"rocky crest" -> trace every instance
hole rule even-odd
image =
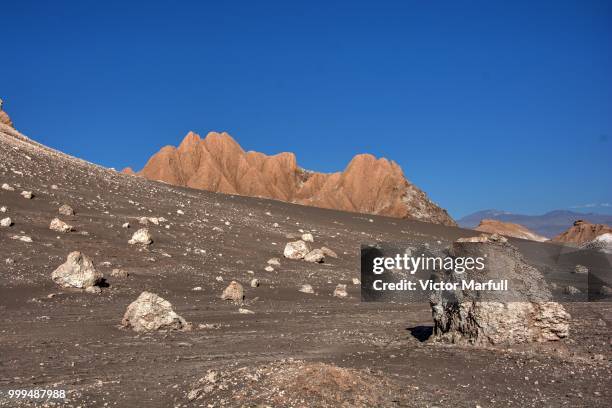
[[[489,219],[483,219],[475,229],[477,231],[489,233],[496,233],[504,236],[524,239],[541,242],[548,240],[547,238],[539,235],[531,231],[522,225],[513,223]]]
[[[582,244],[592,241],[597,237],[603,234],[612,233],[612,227],[604,224],[592,224],[583,220],[578,220],[574,222],[573,226],[564,232],[552,238],[552,241],[559,242]]]
[[[406,180],[401,169],[395,162],[365,154],[355,156],[343,172],[328,174],[306,171],[298,166],[294,154],[286,152],[271,156],[256,152],[245,152],[229,134],[211,132],[204,139],[190,131],[178,148],[167,146],[151,157],[143,169],[136,174],[152,180],[159,180],[170,184],[218,192],[268,198],[318,207],[412,219],[453,226],[457,225],[446,211],[430,201],[425,193]],[[122,172],[133,175],[133,170],[128,167]]]

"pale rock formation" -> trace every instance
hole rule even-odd
[[[347,289],[346,291],[347,285],[345,284],[337,284],[336,288],[334,289],[333,296],[337,297],[344,298],[348,296]]]
[[[53,281],[60,286],[68,288],[77,288],[84,289],[99,284],[103,278],[103,274],[95,269],[94,265],[90,258],[78,251],[74,251],[69,254],[65,263],[59,266],[51,275]]]
[[[226,300],[230,300],[236,303],[241,303],[244,299],[245,295],[244,294],[244,289],[242,285],[236,281],[232,281],[225,289],[221,295],[221,299]]]
[[[304,260],[308,262],[317,263],[323,263],[325,258],[325,256],[323,252],[319,249],[314,249],[304,256]]]
[[[310,233],[304,233],[303,235],[302,233],[301,239],[306,242],[314,242],[314,238],[312,234]]]
[[[434,323],[434,340],[482,346],[558,340],[568,336],[571,316],[567,313],[561,304],[550,301],[552,295],[541,273],[535,268],[527,263],[516,247],[507,242],[503,237],[494,234],[489,237],[482,235],[478,237],[458,239],[449,249],[449,255],[455,258],[466,257],[483,257],[485,261],[485,269],[466,271],[462,274],[448,273],[440,279],[446,281],[474,280],[480,282],[508,280],[508,291],[462,290],[433,292],[430,298]]]
[[[303,259],[310,251],[309,246],[303,240],[299,240],[294,242],[290,242],[286,244],[283,255],[287,258],[296,260],[299,259]]]
[[[11,218],[9,217],[7,217],[0,220],[0,227],[10,227],[13,223]]]
[[[73,227],[70,225],[62,221],[58,218],[54,218],[51,222],[49,228],[51,230],[58,232],[66,233],[72,231]]]
[[[142,228],[135,232],[132,237],[128,242],[129,244],[134,245],[148,245],[152,243],[153,241],[150,233],[148,229],[146,228]]]
[[[70,206],[66,204],[65,204],[60,207],[59,207],[58,211],[60,215],[70,216],[74,216],[75,213],[73,208]]]
[[[127,328],[130,328],[137,332],[150,332],[160,330],[180,330],[185,331],[191,329],[191,324],[173,310],[172,304],[166,300],[153,293],[145,291],[141,293],[137,299],[129,305],[122,319],[122,325]]]
[[[304,284],[300,287],[299,291],[305,293],[310,294],[314,294],[314,290],[312,286],[309,284]]]
[[[583,244],[593,240],[600,235],[608,233],[612,233],[612,227],[604,224],[592,224],[583,220],[577,220],[569,229],[553,238],[552,241],[566,243]]]

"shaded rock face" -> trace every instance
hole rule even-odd
[[[147,291],[141,293],[137,299],[129,305],[123,317],[122,324],[125,328],[130,328],[138,332],[149,332],[159,330],[188,330],[192,327],[188,322],[174,311],[171,303],[155,294]]]
[[[95,269],[94,265],[90,258],[80,252],[76,251],[69,254],[66,262],[58,267],[52,274],[52,280],[60,286],[85,289],[96,285],[101,282],[103,278],[103,274]]]
[[[605,224],[592,224],[586,221],[580,220],[574,222],[573,226],[564,232],[552,238],[552,241],[559,242],[568,243],[583,244],[592,241],[597,237],[603,234],[612,233],[612,227]]]
[[[376,159],[373,155],[364,154],[355,156],[343,172],[327,174],[306,171],[298,166],[294,153],[285,153],[269,156],[256,152],[245,152],[231,136],[226,133],[210,132],[205,139],[190,131],[178,148],[166,146],[153,156],[138,174],[152,180],[159,180],[171,184],[225,193],[270,198],[318,207],[412,219],[448,225],[456,225],[447,212],[430,201],[426,194],[406,180],[400,167],[395,163],[386,159]],[[127,174],[134,173],[129,167],[122,171]]]
[[[485,269],[466,272],[460,277],[467,280],[473,279],[478,282],[508,280],[508,291],[489,291],[463,290],[436,292],[431,296],[432,315],[434,322],[434,338],[438,341],[486,346],[487,345],[505,345],[530,342],[542,342],[562,339],[569,335],[569,324],[571,317],[560,304],[550,301],[552,295],[541,273],[526,262],[518,250],[504,239],[496,236],[489,238],[482,236],[477,239],[463,239],[453,243],[448,254],[453,257],[485,257]],[[444,277],[445,281],[458,279],[456,275]]]
[[[483,219],[475,229],[478,231],[490,233],[496,233],[504,236],[524,239],[542,242],[548,240],[547,238],[536,234],[525,227],[519,224],[488,219]]]

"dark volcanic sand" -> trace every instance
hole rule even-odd
[[[267,383],[239,381],[193,402],[186,397],[196,382],[210,370],[226,374],[242,367],[255,370],[290,358],[358,369],[392,381],[405,392],[385,405],[414,407],[567,406],[611,406],[611,338],[612,316],[610,303],[565,303],[573,318],[570,338],[561,342],[490,349],[431,344],[427,340],[432,322],[428,304],[361,303],[359,288],[350,281],[359,277],[359,245],[379,241],[404,241],[408,244],[427,242],[440,249],[458,237],[475,235],[473,231],[416,222],[305,207],[268,200],[225,195],[172,187],[97,167],[10,135],[7,127],[0,127],[0,183],[10,183],[16,191],[0,190],[0,206],[6,206],[14,225],[0,230],[0,390],[43,388],[64,389],[69,393],[66,401],[46,402],[47,406],[88,407],[108,406],[131,407],[249,406],[254,404],[231,399],[242,388]],[[126,307],[144,290],[155,292],[172,303],[176,312],[194,324],[194,331],[140,335],[118,327]],[[51,282],[50,274],[75,249],[89,255],[110,284],[97,295],[62,289]],[[282,259],[282,252],[289,233],[298,238],[300,229],[314,233],[316,247],[328,246],[340,256],[318,264]],[[512,240],[533,263],[580,287],[581,281],[567,270],[574,266],[553,260],[560,249],[552,244]],[[126,244],[144,216],[167,218],[160,226],[148,225],[155,242],[146,250]],[[217,297],[232,279],[244,284],[249,315],[239,314],[236,306]],[[76,231],[65,234],[50,231],[47,226],[55,216],[74,226]],[[0,407],[43,406],[43,402],[14,401],[0,396]],[[341,299],[330,296],[337,283],[348,283],[349,298]],[[281,266],[273,272],[264,271],[267,259],[281,257]],[[60,216],[56,210],[64,203],[74,207],[76,216]],[[113,268],[124,268],[131,276],[123,279],[109,276]],[[311,283],[317,295],[297,292],[302,283]],[[10,239],[14,235],[30,235],[32,243]],[[304,406],[318,406],[316,397],[306,396]],[[18,194],[31,189],[36,197],[29,201]],[[261,280],[259,289],[248,286],[253,277]],[[128,230],[120,226],[125,222],[132,224]],[[577,259],[588,266],[590,259]]]

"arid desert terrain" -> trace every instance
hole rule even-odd
[[[387,241],[444,248],[458,238],[479,235],[474,231],[430,223],[316,208],[272,200],[216,193],[173,186],[99,167],[40,145],[6,125],[0,124],[0,183],[12,189],[0,189],[0,218],[10,217],[11,223],[0,231],[0,407],[44,406],[67,407],[310,407],[612,407],[612,304],[601,302],[563,302],[571,317],[570,336],[560,341],[501,347],[477,347],[431,342],[432,314],[429,304],[360,302],[359,245]],[[144,291],[155,293],[171,303],[174,311],[191,324],[191,330],[140,333],[120,325],[127,307]],[[609,268],[610,255],[592,260],[558,256],[564,251],[559,244],[510,239],[526,258],[541,271],[554,273],[560,284],[580,285],[571,272],[578,262],[592,268]],[[105,277],[99,294],[59,287],[50,277],[73,250],[85,254]],[[327,256],[322,264],[283,258],[285,243],[298,239],[305,233],[313,234],[312,248],[328,247],[337,257]],[[61,400],[9,399],[8,389],[65,389],[67,397]],[[220,298],[232,280],[243,284],[245,293],[242,305]],[[127,243],[139,228],[148,228],[153,242],[148,246]],[[72,227],[68,233],[49,229],[50,221],[57,217]],[[332,296],[337,284],[347,284],[347,297]],[[75,210],[72,216],[57,212],[63,204]],[[304,284],[312,285],[313,293],[299,291]]]

